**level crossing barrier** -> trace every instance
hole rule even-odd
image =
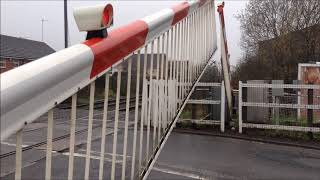
[[[65,176],[69,179],[75,179],[75,147],[77,116],[77,97],[80,90],[89,87],[89,104],[86,141],[85,165],[83,179],[90,179],[92,152],[93,120],[95,109],[95,99],[96,79],[104,78],[105,82],[101,136],[101,145],[99,163],[99,179],[107,178],[105,171],[106,131],[107,127],[110,86],[110,74],[116,74],[116,94],[113,125],[113,138],[110,179],[116,179],[117,177],[134,179],[146,179],[169,136],[196,84],[201,77],[217,47],[215,25],[214,0],[198,0],[196,1],[184,2],[113,30],[104,37],[94,37],[106,35],[104,31],[88,33],[86,41],[1,74],[1,143],[11,136],[16,136],[15,179],[23,179],[22,174],[23,131],[26,126],[47,113],[47,129],[45,179],[52,179],[53,159],[52,153],[54,132],[54,112],[57,106],[67,99],[71,97],[71,107],[69,119],[70,129],[68,155],[68,172]],[[120,91],[126,87],[123,140],[119,141],[120,101]],[[134,117],[130,116],[131,86],[135,87]],[[118,162],[117,155],[119,144],[123,145],[121,163]],[[93,7],[91,11],[102,11],[101,8]],[[117,164],[121,165],[121,172],[116,170]],[[126,80],[126,86],[122,84],[123,75]],[[75,13],[76,20],[83,17]],[[110,4],[103,11],[110,11]],[[136,71],[135,76],[131,73],[134,67]],[[132,121],[133,127],[128,129]],[[130,83],[135,78],[135,84]],[[84,14],[88,11],[80,10]],[[127,156],[130,149],[131,156]],[[134,62],[133,56],[137,57]],[[132,139],[129,144],[128,139]]]

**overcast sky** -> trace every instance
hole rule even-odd
[[[64,47],[63,4],[63,0],[57,1],[5,1],[1,0],[1,34],[31,39],[41,41],[41,20],[43,17],[47,20],[44,24],[44,41],[49,45],[56,50],[60,50]],[[114,7],[114,28],[128,23],[136,19],[138,19],[178,3],[179,1],[114,1],[87,1],[83,0],[79,1],[71,0],[68,5],[69,31],[71,45],[79,43],[83,41],[85,37],[85,33],[80,33],[78,30],[73,17],[72,10],[75,7],[111,3]],[[225,13],[227,35],[231,57],[231,64],[235,65],[241,55],[241,50],[239,45],[241,36],[239,22],[234,16],[239,12],[245,8],[247,1],[235,0],[226,0]],[[217,32],[219,35],[219,22],[217,18]],[[220,0],[216,2],[216,6],[222,2]],[[217,13],[216,16],[218,18]]]

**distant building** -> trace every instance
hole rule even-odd
[[[283,58],[283,56],[290,58],[297,61],[304,61],[308,62],[311,61],[315,62],[315,61],[319,60],[320,56],[320,24],[317,24],[301,30],[291,32],[287,34],[271,39],[259,42],[259,49],[258,54],[265,57],[270,58],[280,57]],[[304,63],[306,62],[299,62]]]
[[[305,63],[319,61],[320,57],[320,25],[317,24],[310,27],[300,30],[291,32],[287,34],[272,39],[259,42],[258,57],[261,64],[264,64],[265,74],[269,74],[269,79],[274,79],[293,80],[297,77],[298,67],[298,63]]]
[[[55,52],[56,51],[46,44],[47,43],[27,39],[14,37],[5,35],[0,35],[0,72],[2,73],[14,68],[20,66],[29,62],[50,54]]]

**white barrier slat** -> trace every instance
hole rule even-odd
[[[157,40],[157,47],[156,51],[157,55],[156,58],[156,80],[154,84],[153,83],[154,87],[154,109],[153,114],[154,112],[154,116],[153,123],[154,121],[153,128],[153,152],[156,147],[157,142],[158,144],[157,129],[159,129],[159,110],[158,106],[159,107],[159,79],[160,55],[160,37],[158,37]]]
[[[164,101],[164,105],[163,107],[165,112],[164,119],[163,128],[163,132],[165,132],[166,127],[167,129],[167,124],[169,117],[169,112],[168,107],[169,109],[168,90],[169,72],[169,44],[170,46],[169,36],[171,31],[167,31],[169,32],[166,32],[165,49],[165,51],[167,55],[165,67],[164,87],[164,94],[165,96]]]
[[[70,128],[70,135],[69,150],[70,156],[69,154],[68,167],[68,180],[72,180],[73,179],[73,175],[74,159],[74,155],[75,137],[76,119],[77,101],[77,94],[74,94],[72,97],[71,111]]]
[[[99,172],[99,180],[101,180],[103,179],[104,171],[104,163],[105,149],[106,133],[108,113],[109,97],[109,78],[110,80],[109,74],[106,74],[105,79],[105,83],[104,100],[103,114],[102,123],[101,141],[100,154]]]
[[[125,121],[124,139],[123,149],[123,153],[122,168],[122,180],[125,180],[126,176],[125,175],[126,165],[127,153],[127,149],[128,127],[129,117],[130,105],[130,101],[131,83],[131,76],[132,62],[132,58],[129,58],[128,61],[128,66],[127,83],[127,87],[126,94],[127,92],[126,99],[126,104]]]
[[[115,180],[115,170],[117,150],[117,140],[118,132],[119,114],[119,110],[120,98],[121,80],[121,70],[118,70],[117,79],[117,83],[116,100],[115,117],[114,128],[113,141],[112,158],[111,175],[111,180]]]
[[[147,132],[146,153],[145,160],[149,159],[150,141],[150,135],[151,117],[152,106],[153,90],[153,63],[154,45],[154,41],[152,41],[151,44],[151,56],[150,60],[149,79],[150,86],[149,84],[149,95],[148,99],[149,103],[148,105],[147,120]]]
[[[46,157],[46,163],[45,178],[46,180],[50,180],[51,178],[51,170],[52,152],[52,147],[53,129],[53,111],[51,108],[48,113],[48,119],[47,136],[47,140]]]
[[[147,55],[145,52],[144,57],[143,74],[143,78],[142,100],[141,116],[140,127],[140,134],[139,149],[139,153],[138,170],[139,174],[142,166],[142,157],[143,139],[144,125],[145,121],[145,117],[147,102],[147,81],[146,77],[147,65]],[[147,44],[144,49],[146,53],[147,51]]]

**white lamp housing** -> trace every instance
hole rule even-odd
[[[77,24],[79,31],[95,31],[104,29],[108,28],[113,25],[113,8],[111,4],[106,4],[108,5],[103,5],[86,7],[82,7],[74,9],[74,12],[73,12],[75,20]]]

